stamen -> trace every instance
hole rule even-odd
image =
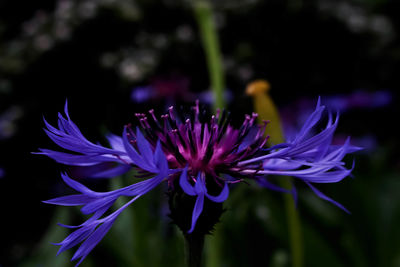
[[[203,122],[205,118],[199,116],[205,114],[205,109],[201,115],[200,111],[199,101],[196,101],[189,118],[182,117],[184,112],[174,113],[174,107],[170,106],[167,113],[157,118],[153,108],[147,112],[151,115],[151,121],[144,113],[137,113],[135,114],[139,121],[143,132],[150,143],[155,146],[156,140],[160,140],[164,149],[168,152],[171,159],[171,163],[180,166],[193,163],[197,171],[205,172],[213,177],[215,183],[222,187],[223,184],[218,176],[214,176],[206,171],[210,164],[214,165],[217,164],[216,168],[234,168],[240,171],[259,166],[260,160],[256,161],[257,165],[248,163],[247,158],[261,156],[257,154],[258,149],[263,147],[266,143],[267,138],[263,137],[268,121],[263,121],[262,125],[255,126],[256,120],[259,114],[255,113],[245,116],[242,126],[238,130],[234,130],[230,124],[230,118],[231,114],[226,110],[217,110],[216,115],[212,115],[208,122]],[[135,134],[129,124],[127,132],[128,139],[131,144],[137,147],[137,143]],[[245,148],[238,152],[238,148],[244,139],[251,142]],[[221,143],[223,138],[229,138],[225,139],[230,143]],[[248,140],[250,132],[252,136],[254,136],[253,140]],[[236,181],[228,181],[233,183],[240,182],[241,180]],[[218,149],[218,155],[214,153]],[[252,130],[257,132],[253,135]]]
[[[200,112],[199,109],[199,102],[198,98],[195,102],[195,106],[193,108],[195,112],[195,121],[197,122],[199,121],[198,118]]]
[[[261,156],[256,158],[253,158],[248,160],[242,161],[237,164],[238,166],[242,166],[250,163],[260,161],[265,159],[269,157],[270,157],[269,153],[268,155]]]
[[[194,114],[196,113],[191,112],[190,115],[191,126],[192,128],[190,129],[194,129],[194,126],[195,122],[199,121],[196,119],[198,117]]]
[[[127,137],[130,137],[136,139],[136,136],[132,129],[132,125],[130,123],[126,125],[125,126],[126,130],[127,128]]]
[[[169,117],[168,120],[169,124],[170,122],[171,128],[177,129],[178,127],[176,123],[175,119],[174,119],[171,117]]]
[[[148,118],[145,116],[143,119],[144,123],[146,127],[147,128],[151,128],[148,122]]]
[[[191,131],[187,131],[187,135],[189,139],[190,149],[191,147],[191,152],[192,156],[194,156],[196,152],[196,150],[194,142],[192,136]]]
[[[113,154],[113,156],[114,156],[123,162],[128,165],[133,165],[133,164],[128,162],[121,157],[121,156],[117,154]]]
[[[159,122],[154,113],[154,109],[150,109],[152,110],[149,110],[149,112],[151,115],[153,120],[153,124],[154,124],[156,129],[153,130],[155,131],[162,132],[162,128]],[[159,135],[158,133],[157,135]]]
[[[168,119],[169,118],[168,114],[163,114],[165,115],[161,115],[161,117],[163,120],[163,129],[165,133],[168,132],[168,129],[172,128],[169,126]]]
[[[188,131],[191,131],[192,130],[191,127],[190,119],[186,119],[185,123]]]
[[[174,112],[173,111],[174,107],[172,106],[171,106],[168,108],[170,117],[172,120],[175,120]]]
[[[265,146],[267,141],[268,141],[270,137],[268,134],[264,139],[260,146],[259,147],[261,148]]]
[[[206,152],[202,160],[203,163],[208,163],[211,159],[214,151],[213,146],[210,141],[210,143],[208,143],[207,147]]]
[[[200,140],[198,141],[202,142],[204,137],[205,124],[203,123],[201,123],[200,138]]]
[[[184,148],[186,149],[187,148],[186,143],[183,138],[181,134],[180,130],[176,129],[176,133],[179,139],[179,140],[183,147]]]
[[[139,120],[141,127],[145,129],[146,127],[144,121],[144,119],[142,118]]]
[[[216,131],[210,131],[210,136],[208,141],[206,150],[205,154],[203,158],[203,163],[208,163],[209,161],[212,157],[214,151],[213,147],[214,141],[213,143],[214,132]],[[215,125],[214,127],[216,127]]]
[[[157,134],[154,133],[154,131],[152,131],[152,129],[148,123],[147,119],[147,117],[145,122],[146,122],[148,126],[148,128],[143,128],[148,138],[148,139],[153,146],[155,146],[157,142],[157,139],[160,139],[161,142],[162,138],[157,138]]]
[[[259,129],[256,135],[255,139],[259,139],[260,137],[264,135],[266,127],[269,121],[263,120],[263,125],[259,125],[258,127]]]
[[[222,188],[223,188],[223,186],[220,182],[219,180],[221,179],[219,177],[215,175],[210,175],[214,178],[213,179],[218,186]]]
[[[219,132],[217,139],[217,141],[218,143],[225,134],[226,128],[228,127],[229,123],[229,121],[231,114],[230,112],[225,112],[225,109],[222,115]],[[222,119],[224,118],[224,120],[222,123]]]
[[[216,119],[219,119],[220,111],[220,110],[218,107],[216,110]]]
[[[250,118],[250,117],[247,113],[245,116],[245,120],[244,120],[242,125],[239,130],[239,134],[241,135],[245,135],[243,134],[247,129],[249,124]]]
[[[211,117],[210,124],[212,127],[215,123],[216,118],[215,115],[212,115]]]
[[[255,120],[258,116],[258,114],[253,112],[251,117],[250,124],[251,125],[253,125]]]
[[[207,113],[205,109],[203,109],[199,114],[198,119],[200,123],[205,123],[206,121],[206,116],[207,118],[206,113]]]
[[[173,143],[170,135],[167,134],[166,137],[166,145],[168,145],[169,149],[173,151],[173,154],[175,158],[178,162],[178,163],[183,165],[184,164],[186,163],[186,160],[180,152],[178,147],[178,143],[177,142]],[[174,135],[176,135],[177,131],[176,129],[175,129],[170,132]],[[177,140],[175,139],[175,141],[179,141]]]
[[[241,182],[245,181],[243,180],[245,179],[237,179],[239,180],[231,181],[226,181],[231,184],[235,184]]]
[[[221,129],[221,126],[225,121],[227,115],[227,111],[224,109],[222,113],[221,117],[218,123],[218,124]]]
[[[152,110],[149,110],[149,114],[151,114],[152,118],[157,130],[160,131],[162,131],[162,129],[161,125],[158,120],[156,116],[155,117],[154,109],[150,109]]]

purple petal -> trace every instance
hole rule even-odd
[[[297,190],[293,182],[292,183],[292,188],[291,193],[296,207],[297,207],[298,201],[298,195]]]
[[[192,216],[192,222],[190,230],[189,229],[188,233],[192,233],[195,227],[197,220],[201,214],[203,209],[204,201],[204,194],[199,194],[197,197],[193,211]]]
[[[80,261],[75,265],[77,266],[82,262],[91,251],[101,240],[107,232],[108,232],[115,220],[115,219],[106,222],[99,226],[82,244],[76,252],[72,258],[72,260],[76,260],[76,259],[80,258]]]
[[[192,196],[196,195],[196,193],[193,186],[189,183],[187,175],[187,167],[184,168],[180,176],[179,182],[180,186],[185,193],[191,196]]]
[[[142,160],[142,158],[134,148],[131,144],[128,139],[127,127],[124,128],[123,137],[123,143],[126,151],[128,155],[131,159],[133,163],[134,164],[145,170],[152,172],[154,171],[154,168],[151,168],[146,162]]]
[[[205,185],[205,174],[201,172],[199,172],[195,183],[194,188],[195,192],[197,195],[206,193],[207,191],[207,189]]]
[[[80,264],[90,252],[101,240],[111,227],[114,222],[121,212],[127,207],[139,198],[142,195],[138,195],[125,204],[113,213],[102,219],[94,221],[89,224],[93,226],[93,230],[98,224],[102,223],[82,244],[73,256],[72,260],[76,259],[81,258],[79,262],[78,262],[76,266]],[[89,225],[84,225],[84,227],[89,227]]]
[[[311,182],[316,183],[335,183],[340,181],[351,174],[352,170],[347,170],[343,171],[337,170],[339,171],[333,171],[320,174],[308,175],[300,175],[296,176],[303,179],[302,180]]]
[[[68,236],[61,242],[53,245],[61,245],[60,249],[58,250],[57,255],[58,255],[64,251],[71,248],[80,243],[84,240],[93,232],[95,228],[93,227],[84,227],[86,228],[81,228],[76,230]]]
[[[156,166],[160,171],[161,172],[167,173],[168,171],[168,162],[162,150],[162,146],[160,140],[158,140],[157,143],[154,155],[154,162]]]
[[[301,142],[301,143],[294,147],[287,148],[285,152],[285,156],[293,157],[294,156],[300,154],[318,146],[324,143],[325,142],[329,142],[330,138],[331,139],[332,135],[336,129],[338,122],[338,116],[335,122],[335,123],[331,126],[322,131],[318,134],[306,140]]]
[[[316,183],[333,183],[341,181],[343,179],[349,175],[350,175],[354,167],[354,161],[353,164],[352,168],[348,170],[346,169],[333,171],[307,174],[299,175],[294,175],[299,178],[300,178],[304,181],[306,181]]]
[[[245,137],[239,146],[238,150],[239,152],[251,145],[255,141],[255,137],[258,133],[259,130],[258,130],[257,126],[252,126],[249,131],[249,132]]]
[[[258,184],[268,189],[273,190],[278,192],[287,193],[291,193],[291,190],[286,189],[276,185],[272,183],[265,178],[261,178],[257,180]]]
[[[70,178],[66,173],[62,173],[61,176],[65,183],[77,191],[82,193],[86,195],[95,197],[98,196],[98,193],[91,190],[85,186],[78,182]]]
[[[133,184],[130,185],[113,191],[105,192],[96,192],[96,196],[105,198],[108,197],[130,196],[134,196],[146,194],[148,192],[163,181],[163,179],[169,174],[162,173],[160,173],[154,177],[150,179]]]
[[[138,126],[136,129],[136,135],[137,145],[139,150],[142,157],[150,167],[155,168],[154,164],[153,163],[153,154],[152,149],[150,144],[147,140],[143,135]]]
[[[93,197],[97,197],[102,195],[104,193],[99,193],[92,190],[88,188],[79,182],[70,178],[66,173],[61,173],[61,176],[64,182],[69,186],[77,191],[82,193],[83,194]]]
[[[125,153],[124,151],[120,151],[111,149],[98,145],[88,142],[83,136],[82,138],[70,135],[64,132],[60,133],[55,133],[45,129],[44,130],[51,140],[63,148],[72,151],[84,154],[95,154],[100,155],[98,154],[124,155]]]
[[[60,197],[44,201],[42,201],[43,203],[50,204],[66,206],[73,206],[84,205],[88,203],[93,200],[93,197],[91,197],[86,195],[78,194],[74,194],[76,195],[72,195]]]
[[[332,131],[332,133],[327,137],[326,141],[322,142],[318,148],[317,149],[316,148],[317,152],[314,159],[312,160],[318,161],[322,159],[325,156],[329,149],[332,142],[334,131]],[[332,116],[330,112],[329,114],[329,120],[327,125],[326,128],[329,128],[332,124]],[[337,115],[337,119],[339,116],[340,115]]]
[[[108,140],[110,145],[113,149],[123,151],[125,150],[124,147],[122,138],[116,135],[112,134],[108,134],[107,136],[107,140]]]
[[[229,194],[229,192],[228,183],[225,183],[223,188],[221,192],[218,196],[213,196],[206,193],[207,198],[215,202],[219,203],[224,201],[228,198]]]
[[[325,107],[320,105],[320,97],[319,97],[315,111],[308,117],[302,128],[296,137],[294,141],[295,142],[300,142],[305,139],[307,134],[313,126],[320,120],[322,113],[325,108]]]
[[[78,174],[80,176],[88,178],[110,178],[114,177],[119,176],[129,171],[132,167],[129,165],[127,165],[109,166],[110,164],[105,163],[101,163],[96,165],[85,167],[78,167],[76,171],[74,173]]]
[[[306,182],[307,185],[313,190],[316,195],[322,199],[323,199],[330,202],[340,208],[346,212],[350,214],[350,212],[341,204],[327,196],[320,191],[311,184],[312,183]]]
[[[151,190],[163,181],[166,177],[164,173],[161,173],[159,174],[153,178],[134,184],[137,185],[133,190],[133,188],[129,190],[129,192],[123,195],[130,196],[141,195],[145,194]]]
[[[302,163],[291,161],[284,159],[276,158],[272,158],[274,159],[268,159],[263,162],[263,168],[267,170],[293,170],[298,168],[302,166]]]
[[[44,116],[43,119],[43,120],[46,127],[49,131],[61,136],[62,134],[63,136],[64,134],[66,133],[54,127],[50,124],[49,124],[45,118]]]
[[[110,206],[115,202],[118,197],[119,196],[110,195],[112,196],[104,197],[100,198],[92,201],[81,208],[81,212],[84,214],[90,214],[95,212],[103,207]]]
[[[85,240],[81,245],[74,255],[72,260],[80,259],[76,266],[80,264],[90,252],[100,241],[108,231],[120,213],[127,207],[139,198],[142,195],[138,195],[125,204],[116,211],[104,218],[98,219],[99,217],[103,215],[105,211],[109,209],[112,203],[98,209],[94,215],[84,223],[79,226],[64,226],[70,228],[80,228],[72,233],[65,240],[55,245],[63,245],[60,249],[59,253],[76,245],[84,240]]]
[[[45,149],[40,149],[41,152],[35,153],[36,154],[42,154],[47,156],[55,160],[60,163],[73,166],[89,166],[97,164],[101,162],[116,162],[123,163],[121,160],[116,157],[101,155],[80,155],[61,152]]]
[[[223,174],[222,179],[228,182],[229,183],[234,183],[240,181],[241,181],[241,179],[233,177],[227,174]]]
[[[113,203],[108,204],[110,205],[106,205],[100,208],[87,220],[83,223],[79,225],[75,226],[71,225],[67,225],[60,223],[56,223],[59,225],[63,227],[71,229],[84,227],[87,226],[91,225],[102,216],[103,216],[106,211],[111,207]]]
[[[286,148],[292,146],[292,144],[288,143],[280,143],[282,144],[278,144],[266,149],[263,149],[263,151],[270,151],[278,149]]]
[[[106,148],[100,145],[92,143],[86,139],[75,124],[71,120],[69,116],[67,106],[67,100],[64,108],[67,119],[63,117],[59,112],[58,117],[58,129],[52,126],[43,118],[45,125],[47,129],[44,129],[49,138],[64,149],[83,154],[84,155],[78,155],[70,154],[48,150],[42,150],[43,153],[38,154],[44,154],[49,156],[61,163],[71,165],[90,165],[105,161],[113,161],[122,163],[126,162],[121,161],[120,157],[126,157],[126,153],[124,150],[112,149]]]

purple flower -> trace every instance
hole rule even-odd
[[[133,87],[131,93],[130,98],[134,103],[157,102],[161,100],[166,100],[167,103],[175,103],[180,100],[186,102],[190,102],[199,99],[204,104],[212,104],[214,101],[214,97],[212,91],[206,90],[198,93],[190,92],[190,80],[188,77],[181,75],[176,74],[172,75],[165,75],[154,78],[146,85]],[[224,97],[228,103],[232,101],[233,95],[231,91],[227,87],[224,91]]]
[[[368,110],[369,112],[374,109],[389,107],[394,101],[394,97],[389,90],[381,90],[370,92],[361,89],[345,94],[322,95],[321,97],[325,105],[328,110],[337,111],[343,114],[353,111],[360,110]],[[314,106],[314,100],[310,98],[305,98],[303,97],[295,101],[280,109],[281,118],[283,125],[285,135],[288,139],[297,134],[297,130],[307,118],[308,113],[312,113]],[[357,140],[361,138],[353,139],[353,143],[361,143],[365,140]],[[367,144],[368,148],[373,148],[373,141]],[[303,110],[302,114],[298,114],[298,110]],[[366,136],[360,139],[372,139]]]
[[[186,100],[193,99],[193,94],[189,91],[189,87],[190,81],[188,77],[182,75],[176,74],[170,75],[165,75],[157,77],[152,79],[148,85],[144,86],[139,86],[132,89],[131,96],[131,101],[138,103],[143,103],[147,101],[154,101],[167,100],[167,102],[174,102],[179,99]]]
[[[269,180],[269,175],[285,175],[293,176],[304,182],[320,197],[347,211],[343,206],[325,195],[314,186],[315,183],[329,183],[338,182],[350,174],[353,168],[348,169],[342,160],[346,154],[360,150],[350,144],[348,138],[343,146],[331,145],[332,138],[338,123],[339,116],[329,118],[323,130],[314,135],[313,127],[320,123],[325,107],[318,102],[316,109],[308,118],[304,125],[292,141],[269,148],[266,145],[267,138],[264,134],[267,122],[262,125],[256,125],[257,114],[246,115],[239,130],[230,125],[229,112],[218,112],[208,120],[200,111],[198,101],[193,108],[191,119],[186,119],[175,113],[173,107],[169,108],[168,113],[157,119],[153,110],[149,110],[149,116],[142,114],[136,114],[141,125],[135,129],[129,125],[125,126],[122,137],[112,135],[108,136],[111,149],[88,141],[69,117],[66,102],[65,109],[66,118],[59,113],[58,128],[52,126],[45,121],[46,133],[57,144],[72,153],[41,149],[39,153],[46,155],[63,164],[91,168],[90,177],[113,177],[136,167],[142,177],[151,177],[123,188],[108,192],[95,192],[62,173],[63,181],[79,193],[49,200],[44,203],[68,206],[82,206],[81,210],[83,214],[93,214],[88,220],[77,226],[62,226],[77,229],[57,245],[61,246],[58,253],[82,243],[71,260],[80,259],[77,266],[106,234],[118,216],[126,207],[164,181],[168,183],[170,190],[180,190],[194,201],[190,225],[186,228],[187,234],[193,233],[207,201],[221,203],[226,200],[229,194],[229,185],[247,180],[255,180],[259,185],[270,189],[293,194],[296,198],[296,191],[294,187],[290,190],[278,187]],[[120,196],[131,197],[130,201],[109,215],[104,215]]]
[[[4,169],[0,166],[0,179],[4,177],[5,177],[5,173]]]

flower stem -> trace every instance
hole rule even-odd
[[[201,37],[204,50],[205,51],[208,69],[211,86],[213,92],[214,100],[214,111],[218,108],[224,108],[226,104],[225,102],[224,95],[225,81],[223,71],[222,62],[222,58],[214,20],[213,18],[212,7],[208,1],[204,0],[196,0],[193,5],[195,15],[198,25]]]
[[[298,213],[293,198],[290,194],[284,194],[284,199],[287,218],[291,251],[292,255],[292,267],[303,267],[303,253],[302,238],[301,225]],[[284,188],[290,189],[292,186],[292,177],[281,177],[280,185]]]
[[[224,98],[225,82],[222,61],[222,57],[216,28],[211,3],[206,0],[196,0],[193,4],[194,13],[198,25],[203,47],[205,53],[211,89],[214,97],[213,106],[215,112],[218,108],[222,109],[226,107],[226,102]],[[195,253],[200,253],[199,260],[196,265],[196,261],[194,261],[195,255],[193,255],[193,250],[197,245],[191,244],[194,240],[190,240],[190,236],[185,236],[186,244],[186,251],[187,265],[191,267],[193,266],[200,266],[201,255],[204,244],[204,236],[197,242],[201,244],[201,249]],[[207,266],[211,267],[215,266],[219,266],[219,245],[216,237],[208,240],[209,247],[213,247],[211,251],[207,251]]]
[[[200,267],[202,262],[202,257],[204,245],[204,235],[198,234],[185,234],[185,256],[186,266],[189,267]]]

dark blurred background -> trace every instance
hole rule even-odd
[[[43,115],[53,125],[67,98],[71,116],[89,140],[104,142],[104,132],[122,133],[124,123],[135,122],[134,113],[154,109],[163,113],[170,104],[189,105],[199,98],[206,108],[212,104],[206,61],[191,2],[187,0],[79,0],[34,1],[0,0],[0,204],[1,209],[0,246],[0,266],[72,266],[68,257],[56,256],[56,249],[48,242],[59,242],[68,234],[54,223],[68,221],[78,224],[83,221],[77,209],[57,209],[40,201],[72,192],[61,182],[59,173],[66,168],[45,157],[30,154],[40,148],[56,148],[43,131]],[[355,145],[364,146],[365,150],[355,155],[354,179],[348,178],[338,184],[322,186],[322,190],[352,211],[352,216],[317,198],[300,185],[299,211],[303,225],[305,266],[400,266],[400,180],[398,89],[400,85],[400,2],[393,0],[285,0],[223,0],[213,2],[215,19],[222,51],[226,80],[228,107],[234,115],[234,123],[240,123],[244,113],[252,113],[252,102],[244,93],[245,85],[255,79],[267,79],[272,85],[271,94],[280,109],[286,129],[295,129],[301,118],[311,112],[319,95],[333,109],[342,112],[336,141],[340,143],[350,134]],[[281,194],[243,185],[230,198],[214,237],[206,245],[206,266],[289,266],[290,258]],[[183,249],[179,231],[168,220],[164,194],[161,189],[134,204],[130,210],[137,219],[135,229],[116,226],[96,248],[81,266],[183,266]],[[109,181],[88,181],[94,188],[100,190],[110,187]],[[123,240],[124,233],[132,231],[133,237],[128,243]]]

